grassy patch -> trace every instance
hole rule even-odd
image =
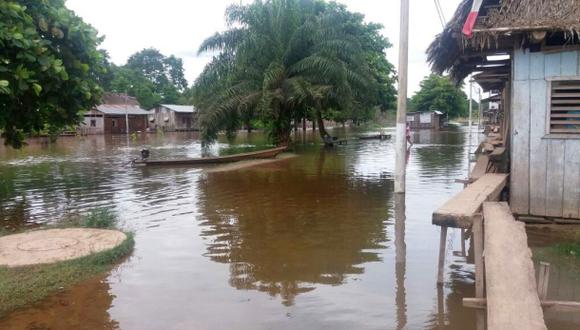
[[[0,267],[0,318],[18,308],[40,301],[58,290],[91,278],[96,275],[110,270],[113,266],[132,251],[134,244],[133,233],[126,233],[127,237],[120,245],[110,250],[104,251],[80,258],[56,263],[11,268],[5,267]],[[117,221],[115,214],[107,210],[100,209],[91,211],[87,216],[81,217],[74,221],[66,222],[69,227],[114,228]],[[61,224],[60,228],[65,227]]]
[[[580,241],[569,243],[564,243],[558,244],[554,246],[554,250],[560,254],[573,257],[580,258]]]

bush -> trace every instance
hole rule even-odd
[[[116,214],[108,209],[102,208],[92,210],[85,216],[81,218],[80,225],[81,227],[90,228],[97,228],[106,229],[115,228],[118,221]]]

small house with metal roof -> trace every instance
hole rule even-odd
[[[122,94],[106,94],[103,98],[103,103],[97,106],[84,114],[84,118],[79,128],[81,134],[85,135],[90,134],[123,134],[127,133],[127,126],[126,121],[128,118],[128,123],[129,133],[136,132],[145,132],[148,128],[148,117],[151,113],[141,108],[135,98]]]
[[[193,105],[184,105],[162,104],[155,108],[154,114],[150,119],[150,126],[164,131],[191,131],[197,129],[196,111]]]

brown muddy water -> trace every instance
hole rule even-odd
[[[408,162],[406,202],[393,194],[394,145],[392,141],[352,141],[344,147],[324,150],[311,135],[295,146],[296,157],[236,171],[209,171],[203,168],[133,168],[125,164],[145,146],[150,148],[154,158],[202,155],[202,149],[195,133],[144,135],[129,141],[123,136],[63,138],[53,145],[34,142],[22,151],[0,149],[0,220],[3,227],[11,228],[56,222],[69,214],[81,213],[99,206],[117,211],[123,228],[135,232],[135,253],[110,273],[58,293],[36,305],[15,312],[0,320],[0,329],[475,329],[475,311],[461,307],[461,298],[474,296],[473,266],[468,243],[463,254],[458,231],[450,230],[444,288],[435,285],[439,230],[430,221],[432,211],[463,188],[453,180],[465,177],[467,170],[467,136],[463,129],[447,132],[416,131]],[[549,254],[541,259],[553,262],[549,299],[580,300],[580,277],[569,264],[578,262],[560,259]],[[239,151],[265,144],[262,134],[241,135],[234,149],[223,142],[212,147],[211,153]],[[568,314],[546,314],[551,329],[580,329],[580,317]],[[531,244],[542,252],[559,239],[557,234],[540,230],[531,236]],[[358,132],[335,130],[339,136],[354,136]]]

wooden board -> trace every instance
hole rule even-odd
[[[520,214],[529,214],[529,161],[530,145],[529,141],[530,135],[529,129],[530,115],[530,108],[529,104],[530,94],[530,81],[513,81],[513,92],[511,112],[512,137],[511,150],[510,200],[510,204],[514,212]]]
[[[523,329],[533,330],[547,329],[544,322],[543,313],[537,291],[534,268],[527,242],[527,237],[524,223],[516,222],[507,203],[503,202],[487,202],[482,205],[485,224],[484,240],[485,252],[485,271],[487,298],[487,321],[488,329],[500,330]]]
[[[543,79],[539,80],[533,80],[531,83],[531,107],[530,130],[530,187],[534,187],[530,191],[530,213],[536,215],[546,215],[546,178],[547,140],[541,139],[546,133],[546,126],[548,98],[548,90],[547,82]]]
[[[489,154],[489,158],[494,161],[498,161],[501,160],[506,150],[504,147],[497,147]]]
[[[555,139],[548,142],[547,164],[546,199],[546,216],[557,217],[561,217],[563,213],[563,197],[564,175],[565,140],[555,140]]]
[[[501,192],[506,185],[508,174],[492,174],[488,173],[483,176],[472,184],[468,186],[462,191],[448,201],[441,207],[434,212],[432,216],[432,223],[435,225],[459,228],[471,228],[473,222],[473,218],[476,214],[481,212],[483,202],[498,200]]]
[[[541,302],[541,306],[544,310],[548,310],[552,312],[565,312],[580,313],[580,302],[572,301],[561,301],[545,300]],[[463,298],[462,301],[464,307],[480,309],[484,309],[487,308],[487,299],[483,298]]]
[[[580,140],[567,140],[565,148],[566,150],[563,196],[563,218],[571,218],[580,219]]]
[[[489,163],[489,157],[486,155],[479,155],[477,159],[476,163],[469,176],[470,182],[476,181],[477,180],[486,174]]]

